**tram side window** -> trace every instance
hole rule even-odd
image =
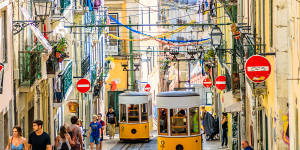
[[[173,136],[180,135],[187,135],[187,113],[186,109],[176,108],[178,109],[170,109],[171,124],[171,128],[172,134]]]
[[[200,130],[199,115],[199,107],[194,107],[189,109],[190,117],[190,133],[193,134],[200,134]]]
[[[168,110],[164,108],[159,108],[158,111],[159,127],[159,134],[162,135],[167,135],[168,133],[168,118],[167,114]]]
[[[128,122],[139,122],[139,104],[130,104],[128,108]]]
[[[126,122],[126,104],[120,104],[120,122]]]
[[[148,109],[147,104],[141,104],[142,112],[141,120],[144,121],[148,121]]]

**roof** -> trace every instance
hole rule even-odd
[[[121,93],[120,96],[148,96],[149,94],[150,93],[142,92],[127,92],[125,93]]]
[[[166,92],[162,92],[157,95],[157,97],[180,97],[195,96],[199,96],[199,94],[194,92],[186,91],[170,91]]]

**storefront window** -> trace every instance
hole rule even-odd
[[[142,116],[141,120],[144,121],[148,121],[148,109],[147,104],[141,104],[141,110],[142,114],[141,118]]]
[[[186,109],[176,108],[178,109],[170,109],[171,125],[172,136],[183,135],[187,135],[187,113]]]
[[[139,122],[139,104],[130,104],[128,108],[128,122]]]
[[[191,108],[189,109],[190,117],[190,133],[193,134],[200,134],[200,130],[199,115],[199,107],[193,107],[195,108]]]
[[[126,122],[126,104],[120,104],[120,122]]]
[[[159,135],[167,135],[168,133],[168,118],[167,114],[168,110],[163,108],[159,108],[158,111],[158,117],[159,123],[158,121],[159,125]]]

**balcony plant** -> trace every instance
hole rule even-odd
[[[65,38],[61,38],[57,43],[55,43],[53,47],[54,47],[55,51],[55,57],[60,61],[58,62],[62,62],[65,58],[69,57],[67,53],[66,54],[67,44],[67,40]]]

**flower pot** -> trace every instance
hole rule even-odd
[[[60,58],[61,53],[60,52],[56,52],[56,58]]]

